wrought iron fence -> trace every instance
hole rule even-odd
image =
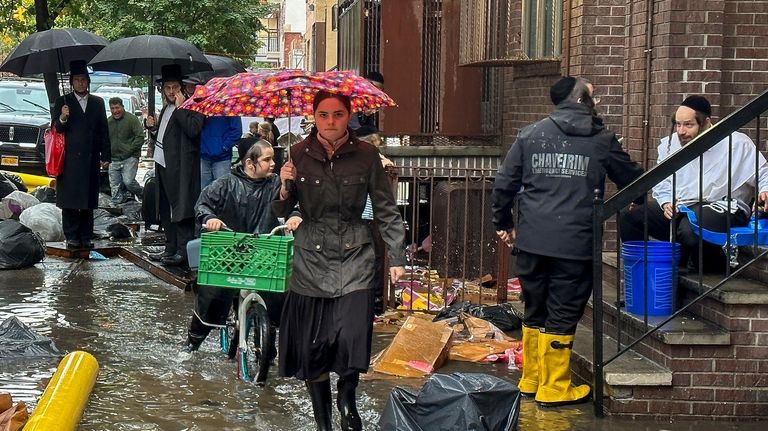
[[[437,311],[453,300],[469,301],[475,303],[496,304],[507,300],[507,272],[508,248],[499,242],[491,222],[490,197],[495,168],[476,169],[414,166],[399,169],[396,185],[397,202],[406,224],[406,241],[405,248],[409,266],[406,277],[396,284],[391,285],[388,294],[389,305],[400,309]]]

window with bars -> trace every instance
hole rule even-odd
[[[562,50],[562,40],[563,0],[522,0],[522,41],[523,49],[529,58],[536,59],[556,58],[561,56]]]

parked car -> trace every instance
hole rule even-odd
[[[122,100],[125,111],[132,113],[140,117],[142,116],[142,111],[137,97],[129,94],[109,92],[94,92],[93,95],[100,97],[104,100],[104,102],[107,118],[111,115],[109,103],[109,98],[118,97]]]
[[[146,100],[145,95],[142,89],[134,87],[124,87],[108,85],[103,85],[96,90],[96,92],[101,93],[117,93],[122,94],[131,95],[136,97],[139,103],[139,108],[143,109],[146,108]]]
[[[14,80],[0,80],[0,169],[5,170],[41,175],[46,175],[45,162],[44,133],[50,124],[49,104],[45,87],[42,82],[38,82]]]

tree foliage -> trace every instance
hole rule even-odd
[[[259,18],[265,17],[274,11],[277,5],[257,0],[48,0],[50,18],[47,27],[76,27],[91,31],[110,40],[144,34],[156,34],[178,37],[189,41],[204,51],[239,57],[248,57],[258,49],[259,45],[256,35],[262,28]],[[35,0],[0,0],[0,54],[6,55],[25,37],[36,30]]]

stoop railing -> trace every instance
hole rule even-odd
[[[752,258],[733,271],[727,263],[724,278],[652,328],[648,327],[647,302],[648,280],[644,280],[645,297],[644,316],[646,333],[622,346],[622,318],[617,318],[617,345],[615,354],[603,360],[603,319],[605,304],[603,298],[603,235],[604,223],[641,196],[645,204],[644,227],[646,241],[648,237],[647,217],[648,193],[655,185],[672,176],[672,202],[676,202],[675,189],[677,171],[698,158],[699,164],[699,197],[702,197],[703,154],[727,137],[729,144],[728,159],[721,162],[728,163],[729,173],[732,173],[732,133],[754,121],[753,135],[758,149],[755,153],[755,178],[757,183],[759,167],[759,154],[761,138],[761,117],[768,109],[768,90],[701,134],[625,188],[605,201],[596,189],[593,210],[593,270],[594,278],[593,297],[594,377],[594,409],[596,417],[603,417],[604,371],[606,366],[641,342],[667,323],[738,275],[746,268],[768,253],[768,249],[758,247],[754,240]],[[616,268],[616,311],[621,314],[621,263]],[[699,234],[699,264],[698,281],[699,287],[703,287],[702,238]],[[729,236],[723,248],[727,260],[736,248]],[[731,201],[731,178],[729,178],[727,201]],[[620,241],[617,241],[617,262],[621,262],[619,254],[621,249]],[[677,277],[677,265],[672,262],[673,277]],[[702,216],[700,206],[696,217],[701,225]],[[673,238],[675,234],[675,223],[671,223]],[[756,239],[758,232],[756,223],[753,231]],[[648,261],[646,248],[643,261]],[[759,190],[755,187],[755,202]],[[726,224],[730,232],[730,218]]]

